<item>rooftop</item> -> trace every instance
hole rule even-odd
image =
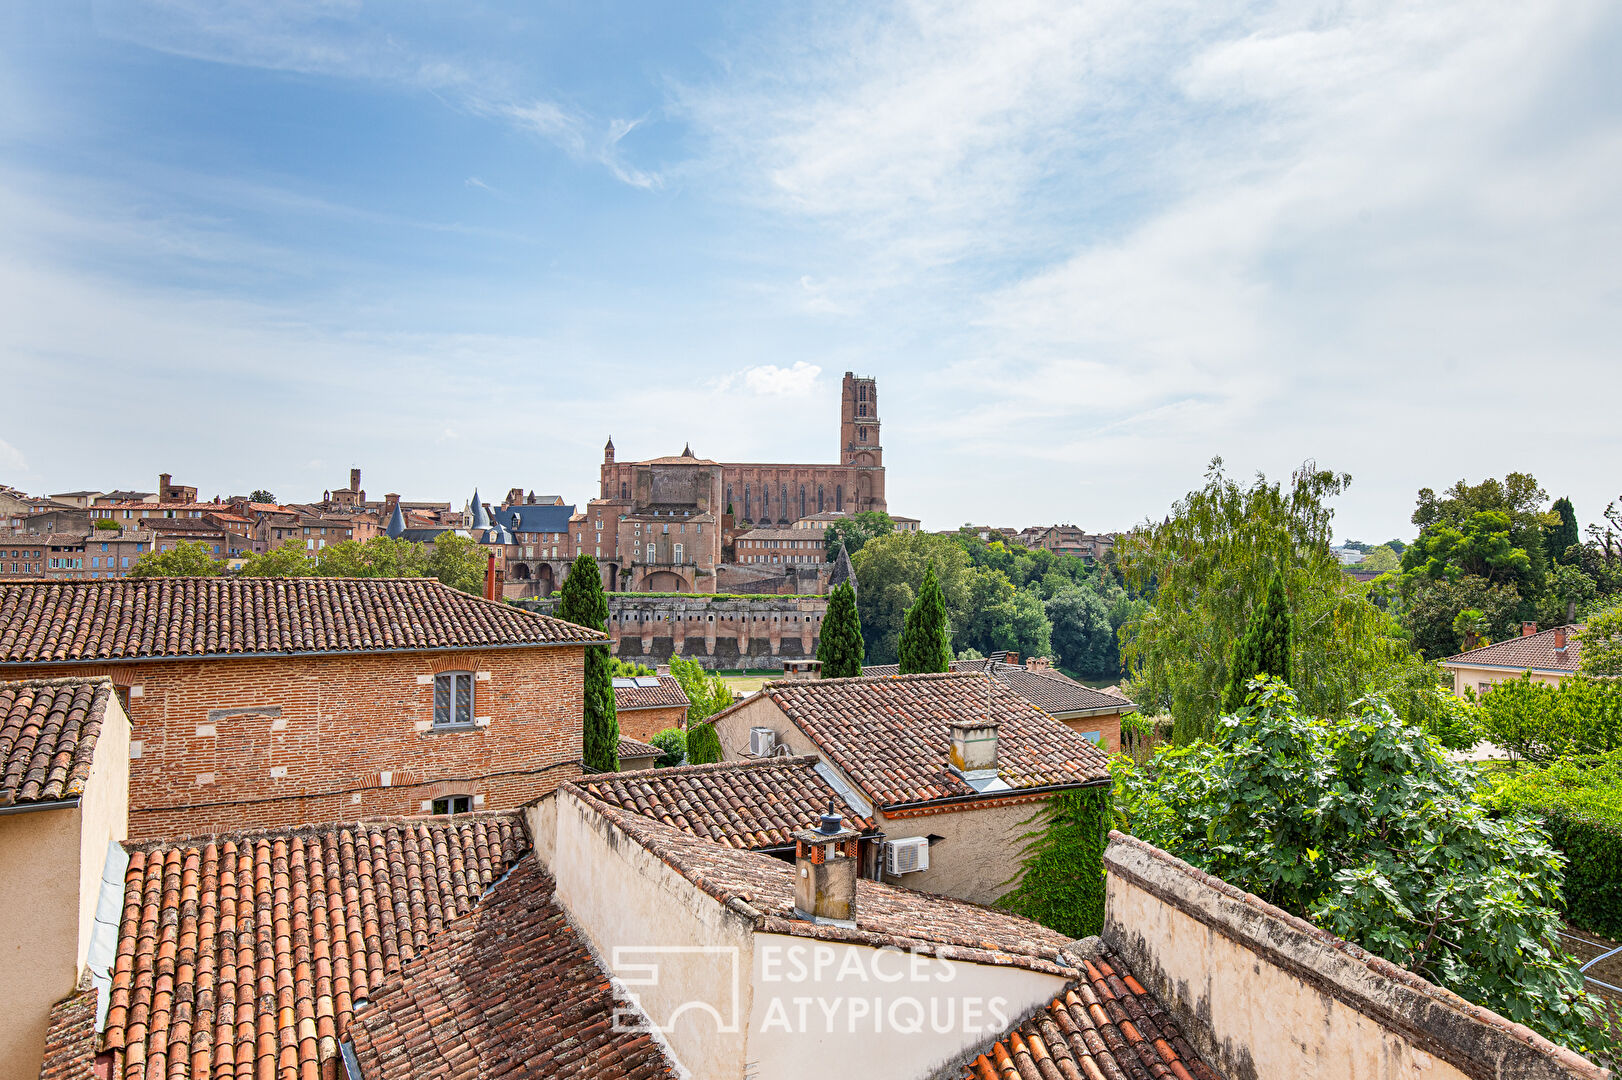
[[[689,700],[678,682],[672,675],[662,675],[613,678],[612,683],[616,711],[621,711],[660,707],[689,706]]]
[[[109,679],[102,677],[0,682],[0,807],[72,799],[83,794],[113,686]]]
[[[1057,716],[1081,712],[1113,712],[1137,707],[1118,693],[1113,695],[1086,686],[1051,668],[1037,669],[999,659],[1006,654],[999,653],[989,658],[950,661],[951,672],[988,672],[1026,699],[1050,714]],[[862,677],[893,676],[899,674],[899,665],[875,665],[863,667]]]
[[[605,640],[602,634],[563,621],[456,591],[431,578],[381,579],[304,578],[169,578],[137,580],[0,584],[0,664],[103,661],[121,659],[473,648],[563,644]]]
[[[617,756],[622,759],[629,758],[643,758],[663,755],[664,751],[657,747],[637,740],[621,736],[618,742]]]
[[[1575,673],[1579,666],[1581,654],[1581,625],[1574,624],[1525,635],[1451,656],[1439,662],[1445,665],[1475,665]],[[1566,646],[1563,651],[1556,648],[1556,638],[1563,630]]]
[[[819,759],[808,756],[724,762],[593,776],[574,781],[578,786],[608,805],[641,815],[726,847],[747,850],[790,846],[792,831],[816,827],[822,812],[834,799],[852,826],[865,833],[877,828],[871,818],[855,812],[815,767]]]
[[[437,1078],[568,1077],[588,1077],[597,1080],[646,1080],[677,1075],[657,1044],[647,1032],[620,1031],[614,1013],[627,1007],[554,897],[555,882],[532,855],[519,860],[508,876],[497,882],[470,915],[457,921],[423,953],[409,960],[373,994],[368,1007],[348,1029],[361,1074],[369,1080],[388,1077]]]
[[[455,919],[473,910],[485,890],[509,871],[529,847],[518,814],[480,814],[233,834],[139,846],[130,853],[103,1045],[113,1054],[112,1075],[127,1080],[167,1080],[172,1076],[312,1076],[334,1058],[357,1005],[381,991]]]
[[[950,722],[992,719],[998,723],[997,776],[1012,790],[1108,782],[1108,755],[1002,683],[977,673],[951,673],[819,680],[790,680],[766,684],[759,693],[772,702],[880,807],[980,795],[979,791],[949,766]]]

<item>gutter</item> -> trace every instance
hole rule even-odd
[[[24,803],[0,807],[0,816],[61,809],[75,808],[81,803],[81,796],[67,799]]]
[[[980,801],[989,801],[1076,790],[1094,787],[1107,786],[1113,782],[1107,778],[1084,783],[1069,783],[1026,788],[1012,788],[998,791],[895,804],[878,805],[878,811],[887,815],[896,812],[908,812],[921,809],[971,804]]]
[[[130,664],[237,659],[260,659],[389,655],[423,653],[466,652],[530,648],[611,645],[609,638],[549,642],[533,642],[505,644],[405,647],[366,649],[305,650],[289,652],[199,653],[182,655],[115,657],[110,658],[13,660],[0,661],[0,672],[19,667]]]
[[[1554,669],[1504,664],[1506,665],[1477,662],[1453,662],[1445,660],[1438,661],[1438,665],[1451,670],[1462,669],[1486,669],[1525,672],[1556,675],[1574,675],[1579,673],[1579,669],[1575,667]]]
[[[1048,714],[1055,719],[1086,718],[1103,715],[1119,713],[1123,716],[1138,709],[1138,704],[1123,701],[1120,706],[1112,706],[1108,705],[1087,709],[1071,710],[1063,712],[1049,711]]]

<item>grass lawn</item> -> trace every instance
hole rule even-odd
[[[722,670],[714,673],[724,681],[736,693],[752,693],[759,690],[764,683],[781,677],[781,672],[746,671],[736,670]]]

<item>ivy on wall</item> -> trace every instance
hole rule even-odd
[[[1026,835],[1021,862],[1023,874],[1017,886],[1000,898],[997,905],[1075,939],[1098,934],[1103,927],[1105,888],[1103,857],[1112,810],[1111,787],[1105,784],[1056,795],[1024,824],[1033,827]]]

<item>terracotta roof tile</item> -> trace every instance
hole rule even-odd
[[[1576,672],[1580,662],[1582,625],[1569,625],[1511,639],[1444,658],[1443,664],[1499,666],[1513,668]],[[1558,630],[1564,630],[1567,647],[1563,650],[1556,650],[1556,638]]]
[[[97,993],[86,978],[81,980],[80,988],[53,1006],[49,1014],[43,1058],[39,1075],[40,1080],[90,1080],[94,1077],[97,1052],[97,1034],[96,1027]]]
[[[400,976],[386,981],[348,1030],[363,1076],[428,1080],[428,1078],[589,1077],[598,1080],[640,1080],[677,1075],[649,1033],[615,1031],[615,1010],[630,1007],[614,995],[611,983],[554,898],[554,879],[531,856],[520,860],[471,915],[453,925],[425,952],[404,964]]]
[[[791,832],[816,826],[830,798],[845,806],[835,790],[815,771],[816,757],[807,756],[743,761],[732,761],[590,777],[577,781],[579,786],[610,805],[671,825],[688,833],[736,849],[760,849],[792,845]],[[877,828],[871,818],[849,812],[846,807],[847,820],[864,833]]]
[[[623,711],[657,707],[688,706],[690,702],[678,681],[671,675],[658,675],[633,678],[614,678],[613,689],[616,711]],[[657,680],[656,685],[640,685],[639,680]]]
[[[963,1080],[1026,1080],[1030,1078],[1123,1078],[1163,1080],[1219,1080],[1201,1060],[1162,1005],[1134,977],[1119,958],[1101,947],[1096,958],[1084,961],[1084,976],[1071,984],[1044,1009],[1020,1023],[965,1067]]]
[[[0,806],[68,799],[83,794],[108,702],[113,694],[113,683],[104,677],[0,682]]]
[[[606,640],[606,636],[556,619],[455,591],[433,579],[257,578],[224,577],[0,584],[0,664],[192,656],[465,648]]]
[[[1062,975],[1077,975],[1077,959],[1064,955],[1072,941],[1063,935],[1021,917],[965,901],[862,879],[857,882],[855,927],[811,923],[793,916],[795,865],[764,853],[725,847],[650,818],[616,808],[572,783],[563,787],[716,901],[753,921],[758,931],[905,949],[920,948],[950,959],[1010,965]]]
[[[664,751],[651,744],[622,736],[619,740],[617,753],[620,758],[629,758],[647,757],[664,754]]]
[[[518,814],[482,814],[224,835],[140,846],[131,851],[104,1040],[113,1057],[113,1077],[125,1080],[166,1080],[170,1077],[315,1077],[335,1056],[356,1004],[374,993],[451,922],[473,910],[484,890],[511,868],[529,847]]]
[[[1058,714],[1089,710],[1117,709],[1137,706],[1120,694],[1113,695],[1086,686],[1055,670],[1036,670],[1020,664],[1011,664],[994,657],[971,660],[951,661],[951,672],[989,672],[1029,701],[1051,714]],[[875,665],[862,668],[862,677],[894,676],[899,674],[899,665]]]
[[[998,722],[998,776],[1013,789],[1107,782],[1108,755],[1003,684],[974,673],[945,673],[872,678],[782,681],[768,684],[760,690],[880,807],[977,794],[977,790],[949,767],[949,724],[956,719],[980,720],[989,716]]]

